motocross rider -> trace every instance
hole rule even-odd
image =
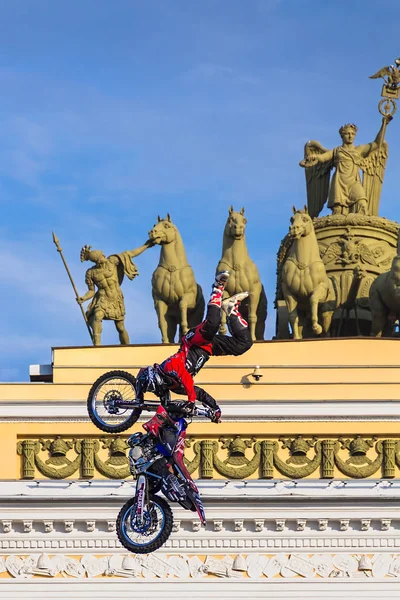
[[[246,352],[253,344],[247,323],[239,312],[240,303],[248,296],[249,292],[242,292],[222,301],[223,292],[229,277],[229,270],[217,273],[207,308],[206,318],[203,322],[183,336],[179,350],[161,364],[139,370],[136,382],[136,394],[138,400],[143,400],[146,391],[152,392],[163,400],[168,401],[170,391],[180,395],[187,395],[188,401],[184,403],[180,403],[183,413],[190,416],[196,400],[210,408],[213,414],[212,421],[218,423],[221,419],[221,410],[213,397],[200,387],[194,385],[193,378],[205,364],[211,356],[233,355],[237,356]],[[227,315],[227,323],[231,336],[218,334],[221,318],[221,308]]]

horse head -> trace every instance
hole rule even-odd
[[[149,232],[149,239],[155,244],[163,245],[168,244],[176,240],[177,232],[176,226],[172,223],[171,218],[169,214],[167,214],[166,218],[162,219],[158,215],[158,221]]]
[[[306,206],[304,206],[304,209],[296,209],[293,205],[293,215],[290,220],[291,224],[289,228],[289,235],[294,239],[299,239],[302,237],[307,236],[311,233],[313,229],[313,225],[312,220],[309,214]]]
[[[239,212],[234,211],[232,206],[230,206],[228,218],[226,224],[224,233],[228,236],[234,238],[235,240],[239,240],[243,238],[245,234],[245,228],[247,220],[244,216],[244,208]]]

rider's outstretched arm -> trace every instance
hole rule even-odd
[[[216,423],[219,423],[221,420],[221,410],[219,406],[213,397],[204,390],[198,386],[194,386],[195,392],[196,392],[197,400],[212,410],[213,414],[211,420]]]
[[[176,368],[176,373],[183,386],[188,397],[189,401],[194,403],[196,400],[196,393],[193,378],[186,369],[182,362],[183,361],[178,361],[174,364],[175,370]]]
[[[214,398],[203,389],[198,386],[194,386],[194,388],[196,395],[197,400],[203,404],[204,405],[212,409],[213,410],[219,409],[219,407],[217,403]]]

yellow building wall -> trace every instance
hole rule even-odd
[[[202,386],[224,406],[224,402],[253,405],[262,403],[268,418],[268,401],[282,404],[282,416],[291,417],[288,402],[311,402],[352,401],[360,404],[359,417],[363,417],[363,402],[400,401],[400,367],[397,339],[352,338],[293,341],[256,342],[250,351],[239,357],[212,357],[195,381]],[[24,453],[17,454],[17,444],[27,440],[48,441],[48,446],[58,437],[66,441],[87,439],[103,441],[107,436],[95,428],[88,418],[85,422],[43,421],[33,418],[28,421],[24,419],[24,407],[39,404],[51,406],[63,405],[68,416],[68,404],[85,406],[88,392],[95,379],[108,370],[121,369],[135,374],[139,368],[162,360],[177,349],[172,345],[136,345],[95,347],[53,348],[53,383],[32,383],[0,384],[0,406],[12,405],[14,418],[0,422],[0,479],[20,479],[23,474]],[[335,457],[361,470],[367,476],[381,476],[382,464],[388,460],[397,461],[397,440],[400,436],[399,424],[392,420],[365,420],[315,419],[311,417],[302,421],[261,420],[230,420],[217,425],[205,421],[191,424],[187,433],[192,442],[185,452],[190,462],[195,458],[194,446],[196,442],[202,447],[201,460],[205,460],[208,439],[217,443],[216,460],[233,468],[242,467],[254,458],[258,443],[265,442],[263,449],[277,443],[274,456],[291,467],[300,469],[313,460],[323,440],[330,439],[335,442]],[[77,456],[73,447],[63,455],[53,456],[50,448],[40,448],[36,454],[44,463],[66,465]],[[378,438],[369,445],[362,463],[363,453],[351,452],[340,439],[346,437],[350,440],[358,436],[367,439]],[[290,446],[300,435],[311,442],[306,453],[292,456]],[[231,464],[229,442],[239,438],[245,440],[245,450]],[[368,475],[365,468],[380,457],[381,461],[378,471]],[[256,364],[260,366],[263,377],[258,383],[250,376]],[[110,449],[98,448],[97,455],[103,462],[110,458]],[[211,475],[217,478],[226,477],[222,466]],[[45,478],[44,474],[35,467],[34,478]],[[248,478],[260,478],[260,469],[256,469]],[[335,466],[333,476],[347,476]],[[273,477],[286,476],[273,467]],[[399,475],[397,462],[390,473]],[[195,476],[202,475],[200,466],[193,471]],[[102,473],[95,469],[93,476],[104,477]],[[308,477],[320,476],[314,470]],[[142,428],[137,424],[129,433]],[[77,478],[78,471],[68,477]],[[111,454],[111,461],[119,461]],[[287,447],[282,447],[288,438]]]

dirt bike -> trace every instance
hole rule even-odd
[[[130,551],[137,554],[153,552],[162,546],[171,535],[173,524],[173,514],[168,502],[156,494],[160,491],[169,501],[178,503],[184,508],[197,513],[202,524],[206,524],[205,514],[198,490],[184,463],[184,447],[188,423],[184,415],[186,403],[170,401],[168,396],[160,402],[139,402],[136,398],[134,376],[122,371],[113,371],[103,375],[93,384],[88,397],[88,410],[90,417],[96,426],[109,433],[118,433],[127,429],[136,422],[143,410],[155,412],[154,416],[142,426],[147,433],[136,432],[128,438],[130,471],[137,481],[135,495],[125,503],[118,515],[116,525],[117,535],[122,545]],[[212,418],[213,410],[195,406],[192,414]]]

